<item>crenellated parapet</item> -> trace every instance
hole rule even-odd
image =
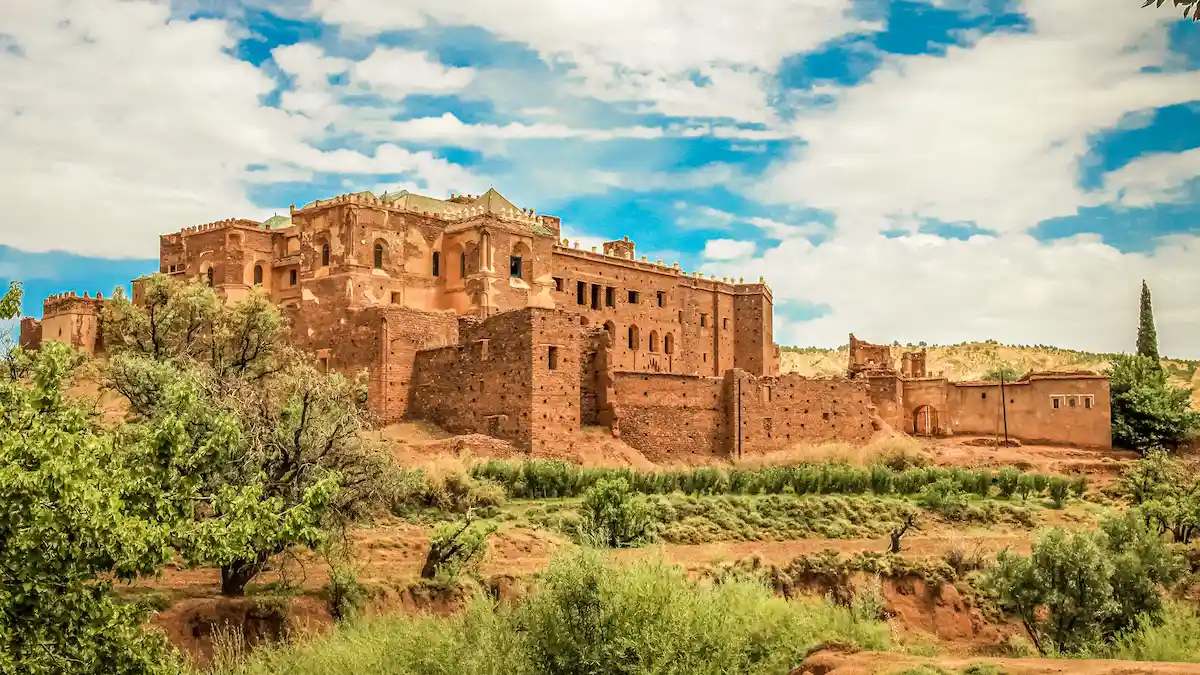
[[[106,300],[98,290],[93,298],[86,290],[81,297],[74,291],[49,295],[43,302],[43,319],[57,315],[72,313],[98,313]]]

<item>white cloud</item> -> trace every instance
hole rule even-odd
[[[1078,164],[1089,148],[1089,135],[1114,127],[1130,112],[1193,100],[1200,91],[1200,72],[1157,74],[1142,69],[1165,61],[1167,49],[1166,23],[1173,15],[1145,11],[1124,0],[1092,0],[1086,3],[1057,0],[1025,0],[1023,5],[1037,32],[1029,34],[995,34],[981,38],[972,49],[951,48],[946,56],[890,56],[864,85],[840,91],[836,106],[800,117],[794,130],[808,142],[791,160],[778,165],[756,194],[771,201],[803,204],[837,213],[838,227],[877,231],[891,226],[889,218],[933,218],[951,222],[973,221],[986,228],[1004,232],[1021,232],[1048,218],[1073,214],[1081,206],[1097,203],[1099,196],[1085,193],[1077,184]]]
[[[662,129],[650,127],[634,127],[607,129],[582,129],[554,123],[537,123],[533,124],[511,123],[503,125],[487,124],[467,124],[448,112],[438,117],[418,118],[391,123],[381,134],[394,139],[424,142],[436,141],[457,144],[470,144],[482,141],[543,139],[577,139],[591,141],[603,141],[621,138],[650,139],[661,138],[664,134]]]
[[[730,239],[714,239],[706,242],[702,254],[705,259],[716,261],[726,261],[744,259],[754,254],[756,247],[756,242]]]
[[[523,43],[536,50],[546,63],[570,65],[581,92],[605,100],[645,101],[653,110],[673,115],[727,117],[755,123],[773,119],[765,103],[764,80],[787,55],[811,50],[826,41],[849,32],[878,29],[847,16],[848,4],[823,0],[761,0],[750,9],[724,0],[617,0],[599,3],[563,2],[559,0],[515,0],[499,3],[477,0],[411,0],[382,7],[372,0],[313,0],[313,12],[326,21],[369,36],[388,29],[410,29],[432,24],[481,26],[501,39]],[[697,87],[693,79],[698,75],[709,80],[709,87]]]
[[[1155,204],[1183,200],[1187,195],[1186,186],[1200,177],[1200,147],[1183,153],[1157,153],[1138,157],[1119,169],[1106,175],[1104,186],[1107,199],[1128,207],[1147,207]]]
[[[264,212],[246,198],[246,180],[308,179],[312,171],[357,171],[411,174],[414,182],[435,189],[453,189],[470,176],[464,169],[433,156],[387,145],[369,156],[349,151],[322,152],[308,144],[325,136],[324,120],[264,106],[260,100],[277,86],[265,73],[228,53],[234,46],[229,25],[221,21],[172,21],[166,4],[136,1],[107,3],[67,0],[6,3],[3,28],[19,48],[0,52],[0,181],[0,198],[6,210],[0,243],[30,251],[61,249],[97,256],[157,256],[157,235],[183,226]],[[320,75],[338,71],[343,64],[322,54],[293,49],[285,67],[306,77],[300,90],[308,99],[292,99],[289,110],[320,110],[329,100],[320,98]],[[268,171],[246,173],[251,164],[266,165]]]
[[[720,276],[765,276],[774,293],[776,307],[775,336],[779,344],[834,346],[844,344],[850,331],[865,340],[884,343],[925,341],[942,344],[991,338],[1007,343],[1038,343],[1098,351],[1130,351],[1135,340],[1140,280],[1146,278],[1152,288],[1161,352],[1178,357],[1200,357],[1194,335],[1200,331],[1200,265],[1200,236],[1164,237],[1150,253],[1122,253],[1089,234],[1045,244],[1021,233],[956,240],[921,234],[889,238],[878,234],[843,233],[817,246],[802,238],[792,238],[749,259],[706,264],[702,271]],[[809,322],[790,322],[782,305],[789,301],[829,306],[832,312]]]
[[[468,86],[475,76],[474,68],[448,67],[431,59],[425,53],[393,48],[381,47],[376,49],[365,59],[353,65],[351,83],[358,88],[375,92],[392,99],[401,99],[409,95],[419,93],[431,94],[456,92]]]

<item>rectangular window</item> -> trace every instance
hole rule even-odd
[[[585,305],[586,286],[585,282],[579,281],[577,284],[577,305]]]
[[[440,252],[436,251],[432,253],[432,276],[436,277],[440,277]]]
[[[1087,409],[1091,409],[1093,406],[1093,399],[1090,395],[1084,399],[1084,407]]]
[[[291,286],[295,286],[297,283],[297,270],[293,269],[289,271],[289,282]]]
[[[659,291],[657,294],[657,306],[661,307],[665,306],[665,296],[666,296],[665,292]]]
[[[523,273],[522,260],[521,256],[510,256],[510,277],[523,278]]]
[[[401,292],[392,292],[390,296],[391,300],[391,304],[396,305],[401,304]]]
[[[986,399],[987,398],[987,394],[986,392],[982,392],[981,397],[982,399]]]
[[[548,370],[556,370],[558,365],[558,354],[556,346],[549,346],[547,353]]]
[[[1071,397],[1068,401],[1068,406],[1072,408],[1076,407],[1076,401],[1077,397]]]
[[[707,323],[707,315],[701,312],[700,317],[700,327],[706,327]]]
[[[1052,404],[1054,409],[1059,409],[1060,407],[1060,398],[1058,397],[1053,397],[1052,400]]]
[[[591,309],[600,309],[600,293],[601,287],[598,285],[592,285],[591,290]]]
[[[605,287],[605,307],[615,307],[615,289],[612,287]]]
[[[726,330],[728,329],[728,318],[722,318],[722,328]]]
[[[556,291],[562,291],[564,287],[564,281],[562,278],[554,277],[554,283]]]
[[[630,290],[628,292],[628,304],[638,304],[639,299],[639,295],[638,291]]]
[[[465,250],[464,252],[460,253],[460,277],[465,277],[467,274],[467,258]]]

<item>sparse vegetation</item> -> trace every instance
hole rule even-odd
[[[242,662],[218,665],[211,675],[341,675],[475,673],[527,675],[611,672],[618,663],[624,673],[699,674],[788,672],[814,644],[831,640],[868,649],[885,649],[889,641],[885,624],[857,617],[848,609],[820,601],[789,601],[772,596],[768,588],[746,579],[715,585],[689,581],[680,569],[652,560],[617,569],[591,553],[554,561],[537,587],[512,610],[479,597],[460,613],[448,618],[392,616],[354,623],[328,636],[296,645],[262,649]]]
[[[473,571],[486,551],[488,537],[496,530],[495,524],[473,523],[472,515],[468,512],[467,517],[460,523],[447,523],[439,525],[431,536],[429,549],[420,573],[422,579],[444,581],[455,581],[463,571]]]

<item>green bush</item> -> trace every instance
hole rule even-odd
[[[430,539],[430,547],[421,571],[421,578],[442,581],[456,580],[463,571],[473,571],[486,552],[488,538],[496,529],[495,525],[480,523],[473,523],[469,512],[467,519],[461,523],[444,523],[436,528]]]
[[[1011,467],[1006,467],[999,472],[997,478],[997,484],[999,496],[1004,499],[1010,499],[1018,488],[1018,482],[1022,475],[1020,471]]]
[[[511,609],[480,596],[459,613],[446,618],[390,616],[354,622],[308,642],[262,648],[241,663],[220,665],[211,675],[443,675],[537,675],[621,673],[667,675],[770,674],[787,672],[802,661],[809,649],[826,640],[877,650],[889,647],[889,631],[884,623],[855,618],[849,610],[826,602],[790,601],[773,596],[769,589],[752,581],[738,580],[716,585],[689,580],[681,569],[651,560],[617,568],[590,552],[554,560],[536,586]]]
[[[984,579],[983,587],[1001,607],[1016,614],[1041,654],[1086,652],[1097,644],[1108,642],[1139,625],[1142,616],[1156,622],[1162,611],[1160,588],[1172,585],[1183,574],[1183,561],[1134,513],[1102,522],[1102,531],[1068,533],[1056,528],[1039,539],[1028,557],[1001,552]]]
[[[1048,486],[1049,495],[1055,508],[1062,508],[1070,492],[1070,481],[1063,477],[1055,476],[1050,479]]]
[[[967,495],[963,490],[960,483],[952,478],[947,477],[925,486],[920,493],[918,500],[923,507],[953,520],[961,519],[967,508]]]
[[[652,516],[644,497],[635,494],[624,479],[602,480],[587,490],[580,506],[580,532],[582,540],[595,545],[612,548],[642,545],[653,538],[654,532]]]
[[[1171,603],[1166,606],[1158,620],[1148,614],[1140,615],[1133,626],[1115,639],[1112,643],[1101,648],[1091,655],[1097,658],[1143,661],[1200,662],[1200,614],[1195,608],[1179,603]]]

